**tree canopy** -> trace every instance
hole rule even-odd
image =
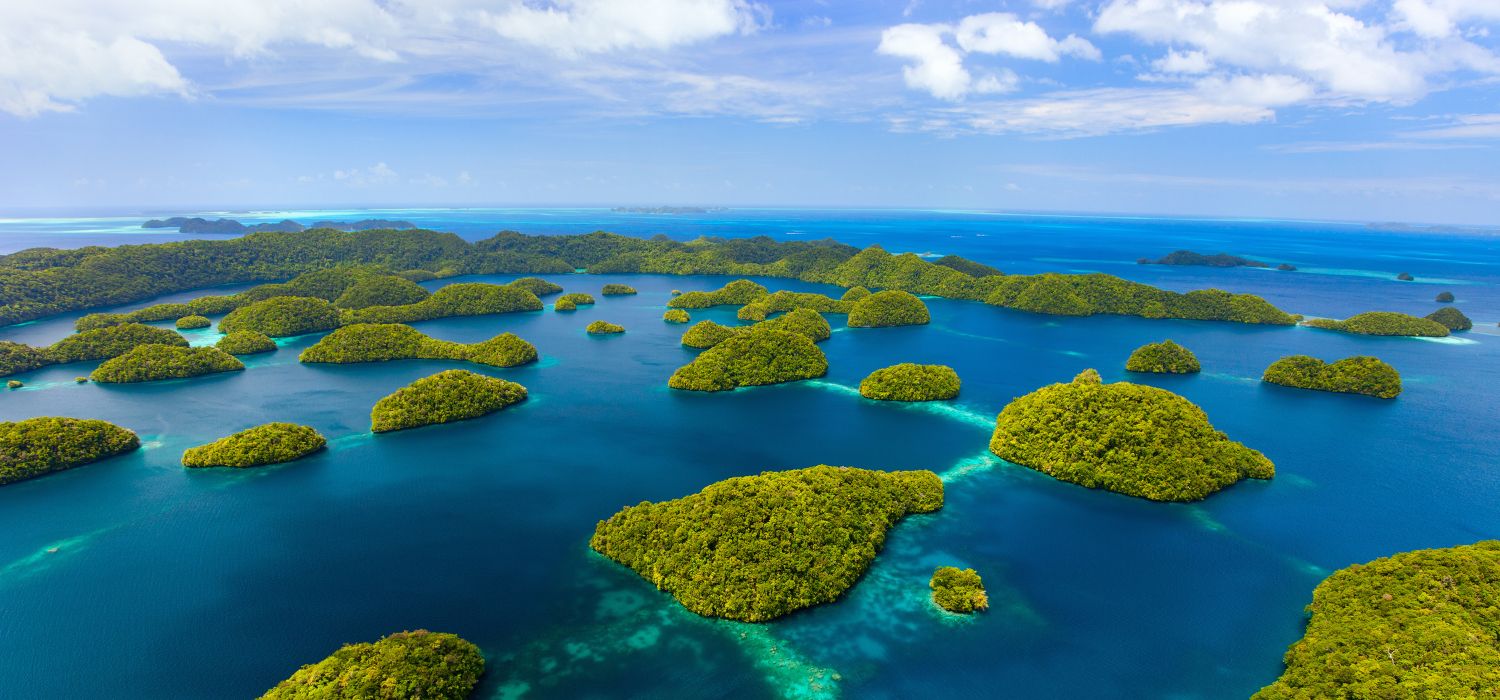
[[[312,427],[283,422],[273,422],[243,430],[210,443],[187,449],[182,456],[182,466],[193,468],[210,467],[224,467],[245,468],[288,462],[307,456],[324,448],[327,440]]]
[[[321,662],[304,666],[261,696],[261,700],[462,700],[468,698],[484,671],[485,661],[478,647],[456,635],[417,630],[393,634],[373,643],[346,644]]]
[[[1292,387],[1333,392],[1362,394],[1387,399],[1394,398],[1402,392],[1401,374],[1393,367],[1373,356],[1357,356],[1344,358],[1329,364],[1317,358],[1304,355],[1294,355],[1281,358],[1266,368],[1262,381]]]

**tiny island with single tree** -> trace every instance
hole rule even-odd
[[[1195,355],[1188,349],[1169,339],[1161,342],[1144,345],[1136,349],[1127,359],[1126,370],[1131,372],[1150,373],[1185,374],[1201,372],[1201,366]]]
[[[959,375],[950,367],[943,365],[927,365],[911,363],[902,363],[876,370],[864,378],[859,385],[859,392],[865,398],[877,400],[909,402],[944,400],[955,398],[961,389]]]
[[[464,700],[469,697],[486,667],[479,647],[455,635],[417,630],[392,634],[374,643],[358,643],[345,645],[320,662],[304,666],[261,696],[260,700],[350,700],[379,699]]]
[[[935,605],[950,613],[967,614],[988,609],[988,599],[979,574],[973,569],[960,569],[950,566],[936,568],[929,584],[932,591],[931,597]]]
[[[14,422],[0,422],[0,486],[80,466],[132,451],[140,447],[140,440],[134,432],[101,420],[60,417],[37,417]]]
[[[991,452],[1004,459],[1042,472],[1063,481],[1156,501],[1196,501],[1245,478],[1270,479],[1275,474],[1272,462],[1259,452],[1230,439],[1211,425],[1206,414],[1189,400],[1159,388],[1123,382],[1103,384],[1097,371],[1087,369],[1071,382],[1047,386],[1012,401],[1000,413],[990,445]]]
[[[601,554],[632,569],[696,614],[752,622],[769,621],[800,609],[836,600],[861,577],[882,547],[888,530],[906,515],[941,509],[944,494],[942,481],[931,471],[885,472],[844,467],[820,466],[734,478],[709,485],[698,493],[670,501],[630,505],[598,524],[589,545]]]
[[[477,418],[526,400],[527,388],[517,383],[485,376],[465,370],[447,370],[415,381],[378,401],[371,411],[372,431],[378,433]]]
[[[1355,356],[1328,363],[1314,357],[1303,355],[1294,355],[1281,358],[1267,367],[1261,379],[1266,382],[1290,387],[1331,392],[1361,394],[1386,399],[1396,398],[1402,391],[1401,375],[1394,367],[1373,356]]]
[[[191,468],[218,467],[248,468],[294,461],[323,449],[327,440],[316,430],[310,427],[286,422],[274,422],[260,425],[230,435],[210,443],[187,449],[182,456],[182,465]]]

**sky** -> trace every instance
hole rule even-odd
[[[1500,0],[888,0],[768,2],[737,0],[3,0],[0,4],[0,164],[0,213],[290,207],[662,205],[961,208],[1482,224],[1500,221]]]

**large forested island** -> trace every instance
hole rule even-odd
[[[902,363],[876,370],[864,378],[859,385],[860,394],[866,398],[878,400],[916,402],[952,399],[958,395],[961,384],[958,374],[950,367],[943,365],[925,365],[913,363]]]
[[[1262,381],[1292,387],[1332,392],[1361,394],[1387,399],[1394,398],[1402,392],[1401,376],[1394,367],[1373,356],[1354,356],[1327,363],[1317,358],[1304,355],[1294,355],[1281,358],[1266,368]]]
[[[669,379],[668,386],[674,389],[711,392],[732,390],[739,387],[766,385],[820,377],[827,373],[828,365],[825,354],[806,335],[775,329],[754,329],[743,333],[736,333],[709,348],[688,364],[675,371]]]
[[[245,370],[244,364],[233,356],[215,347],[203,347],[189,348],[172,345],[147,344],[136,347],[120,356],[102,362],[89,376],[91,380],[101,383],[132,383],[195,377],[208,374]]]
[[[1122,382],[1104,385],[1096,371],[1087,370],[1069,383],[1046,386],[1011,402],[999,415],[990,448],[998,456],[1068,482],[1158,501],[1195,501],[1246,478],[1269,479],[1274,475],[1274,464],[1262,454],[1232,440],[1213,428],[1204,412],[1185,398],[1158,388]]]
[[[773,619],[799,609],[835,600],[859,579],[883,545],[887,530],[905,515],[935,511],[943,505],[943,483],[930,471],[883,472],[843,467],[817,467],[734,478],[713,484],[696,494],[670,501],[629,506],[598,524],[590,544],[598,552],[630,568],[697,614],[754,622]]]
[[[417,630],[393,634],[376,642],[345,645],[320,662],[305,666],[264,694],[260,700],[360,700],[381,699],[462,700],[469,696],[485,668],[485,661],[478,647],[456,635]]]
[[[60,417],[37,417],[20,421],[0,423],[0,485],[6,484],[76,467],[134,450],[140,447],[140,441],[134,432],[101,420]]]
[[[536,347],[512,333],[503,333],[483,342],[466,344],[435,339],[405,324],[375,324],[361,323],[343,327],[325,336],[300,354],[299,361],[306,363],[345,363],[378,362],[406,359],[442,359],[466,361],[500,367],[510,367],[533,362],[538,358]]]
[[[1253,700],[1318,700],[1329,698],[1486,698],[1500,694],[1500,541],[1489,540],[1466,546],[1408,552],[1339,570],[1326,579],[1314,590],[1305,635],[1285,653],[1286,670],[1279,679],[1256,694]]]

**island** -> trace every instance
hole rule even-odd
[[[1002,459],[1037,470],[1062,481],[1156,501],[1198,501],[1245,478],[1270,479],[1275,474],[1272,462],[1259,452],[1234,441],[1215,429],[1204,412],[1187,399],[1159,388],[1123,382],[1103,384],[1097,371],[1086,370],[1069,383],[1053,384],[1011,401],[999,415],[989,449]]]
[[[569,312],[577,310],[577,305],[572,299],[566,298],[560,298],[554,302],[554,311],[559,312]]]
[[[767,316],[774,313],[802,309],[823,313],[848,314],[854,305],[854,301],[836,300],[823,294],[813,293],[793,292],[783,290],[759,298],[741,308],[736,314],[741,320],[758,321],[766,320]]]
[[[334,331],[300,353],[299,361],[305,363],[328,363],[341,364],[413,359],[459,360],[499,367],[512,367],[536,361],[539,356],[534,345],[508,332],[478,343],[466,344],[435,339],[405,324],[353,324]]]
[[[845,291],[840,300],[851,304],[871,295],[870,290],[862,286],[854,286]]]
[[[485,669],[485,661],[478,647],[456,635],[418,630],[393,634],[373,643],[346,644],[321,662],[304,666],[261,696],[260,700],[381,699],[463,700],[469,697]]]
[[[24,382],[17,380],[12,379],[7,381],[6,385],[7,389],[12,390],[21,388],[25,386]]]
[[[595,300],[590,294],[584,293],[568,293],[558,298],[554,303],[554,311],[572,311],[576,310],[578,306],[596,304]]]
[[[321,450],[326,446],[326,439],[317,431],[311,427],[285,422],[274,422],[260,425],[238,432],[207,444],[185,450],[181,460],[184,467],[193,468],[218,467],[247,468],[288,462],[296,460]]]
[[[140,447],[140,440],[134,432],[101,420],[60,417],[36,417],[14,422],[0,422],[0,486],[77,467],[135,450]]]
[[[1495,632],[1500,620],[1500,541],[1488,540],[1469,545],[1406,552],[1337,570],[1314,589],[1305,634],[1285,653],[1283,675],[1253,696],[1251,700],[1291,700],[1321,698],[1474,698],[1500,695],[1500,648]]]
[[[826,357],[811,339],[801,334],[771,329],[761,329],[733,335],[705,351],[692,361],[676,370],[668,380],[668,386],[675,389],[709,392],[726,391],[741,387],[774,384],[820,377],[826,374],[828,366]]]
[[[420,302],[393,306],[374,306],[343,311],[340,317],[341,323],[406,323],[443,318],[499,314],[542,310],[543,306],[539,298],[525,287],[479,283],[456,283],[442,287]]]
[[[119,356],[102,362],[89,376],[92,381],[99,383],[133,383],[194,377],[217,373],[245,370],[244,364],[233,356],[213,346],[189,348],[172,345],[148,345],[139,346]]]
[[[687,311],[680,309],[668,309],[663,315],[663,320],[668,323],[683,324],[691,322],[691,318]]]
[[[180,330],[188,330],[206,328],[211,326],[212,322],[206,317],[199,315],[190,315],[179,318],[175,322],[175,327]]]
[[[517,383],[485,376],[465,370],[447,370],[415,381],[378,401],[371,410],[372,432],[380,433],[477,418],[526,400],[527,388]]]
[[[7,376],[40,368],[55,363],[49,355],[47,348],[38,348],[22,343],[10,341],[0,341],[0,376]]]
[[[316,297],[286,296],[277,296],[242,306],[229,313],[219,323],[219,330],[227,334],[240,330],[260,332],[272,338],[294,336],[337,328],[340,324],[340,312],[330,302]]]
[[[595,320],[586,327],[586,333],[593,335],[603,335],[620,334],[626,332],[623,326],[600,320]]]
[[[563,292],[563,287],[547,280],[536,277],[522,277],[507,284],[510,286],[525,289],[538,297]]]
[[[950,367],[942,365],[926,365],[910,363],[903,363],[876,370],[864,378],[859,385],[859,392],[865,398],[878,400],[914,402],[952,399],[958,395],[960,388],[960,380],[956,372]]]
[[[1271,266],[1265,262],[1252,260],[1222,252],[1210,255],[1198,253],[1190,250],[1178,250],[1157,259],[1141,258],[1136,261],[1140,264],[1150,264],[1192,266],[1226,267],[1252,267],[1265,268]]]
[[[1402,381],[1399,373],[1394,367],[1373,356],[1355,356],[1341,359],[1329,364],[1317,358],[1304,355],[1293,355],[1281,358],[1267,367],[1262,378],[1264,382],[1297,388],[1331,392],[1361,394],[1386,399],[1396,398],[1402,391]]]
[[[730,282],[720,289],[712,291],[690,291],[674,297],[667,303],[670,308],[697,309],[725,305],[743,305],[751,303],[768,294],[767,288],[750,280],[741,279]]]
[[[924,325],[930,322],[929,312],[925,304],[913,294],[898,290],[885,290],[870,295],[854,303],[848,314],[848,326],[853,327],[886,327],[916,325]]]
[[[1126,370],[1130,372],[1183,374],[1200,372],[1201,368],[1198,359],[1190,350],[1168,339],[1162,342],[1144,345],[1136,349],[1127,359]]]
[[[126,323],[118,325],[80,332],[62,339],[47,348],[45,353],[50,363],[61,364],[83,361],[101,360],[116,357],[142,345],[167,345],[187,347],[189,343],[184,337],[172,330],[135,323]]]
[[[683,335],[681,339],[681,344],[688,347],[700,349],[708,349],[736,335],[741,329],[720,324],[711,320],[704,320],[690,327]]]
[[[589,545],[600,554],[631,569],[698,615],[752,622],[765,622],[804,608],[834,601],[859,580],[883,545],[887,531],[906,515],[937,511],[943,504],[943,483],[930,471],[885,472],[844,467],[819,466],[733,478],[709,485],[699,492],[676,500],[628,506],[598,524]]]
[[[310,229],[327,229],[343,231],[363,231],[377,229],[415,229],[415,225],[407,221],[376,219],[369,219],[353,222],[319,221],[308,227],[287,218],[278,222],[247,225],[235,219],[221,218],[214,220],[208,220],[201,217],[183,217],[179,216],[162,219],[152,219],[143,223],[141,227],[147,229],[175,228],[186,234],[227,234],[231,235],[268,232],[287,233],[297,233]]]
[[[969,275],[976,278],[980,278],[988,276],[997,276],[1005,274],[1000,270],[990,266],[955,255],[945,255],[931,261],[936,265],[943,266]]]
[[[795,333],[805,336],[814,342],[821,342],[830,338],[832,331],[827,321],[818,313],[809,309],[796,309],[779,317],[747,326],[732,327],[722,325],[710,320],[706,320],[692,326],[682,337],[681,341],[684,346],[702,349],[710,348],[735,335],[760,330],[778,330]]]
[[[1436,295],[1435,301],[1439,303],[1451,303],[1455,301],[1455,295],[1450,291],[1444,291]]]
[[[1289,263],[1281,263],[1275,268],[1279,271],[1297,271],[1298,268],[1293,265]]]
[[[399,306],[420,303],[432,295],[429,291],[410,280],[392,275],[374,275],[358,281],[351,285],[333,301],[334,306],[344,309],[362,309],[374,306]]]
[[[602,295],[607,296],[632,295],[637,294],[637,291],[629,285],[612,283],[603,285],[601,292]]]
[[[929,582],[932,601],[939,607],[951,613],[967,614],[988,609],[988,599],[979,574],[973,569],[960,569],[950,566],[936,568]]]
[[[1400,272],[1396,277],[1397,280],[1402,281],[1414,281],[1414,276],[1407,272]]]
[[[1365,335],[1424,337],[1447,337],[1450,333],[1449,328],[1434,320],[1421,318],[1398,312],[1382,312],[1378,311],[1361,313],[1344,320],[1326,319],[1310,319],[1303,321],[1303,325],[1315,328]]]
[[[255,331],[246,331],[242,330],[228,333],[215,344],[217,348],[231,355],[242,355],[255,354],[275,351],[277,347],[275,341],[263,333]]]
[[[1425,319],[1439,323],[1451,331],[1467,331],[1472,329],[1473,325],[1472,321],[1458,309],[1450,306],[1440,308],[1424,317]]]

